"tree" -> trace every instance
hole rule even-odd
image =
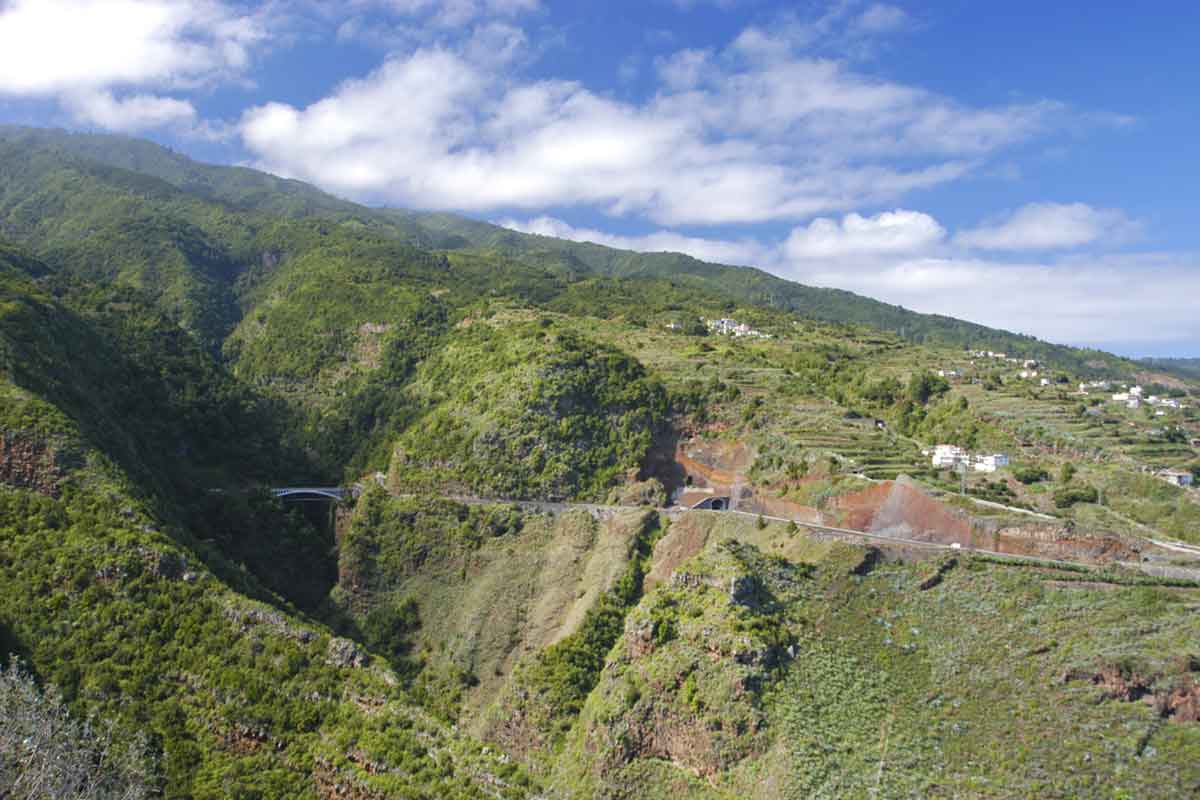
[[[1096,503],[1099,498],[1099,492],[1092,486],[1065,486],[1054,493],[1054,501],[1057,508],[1066,509],[1078,503]]]
[[[931,400],[948,392],[950,387],[946,380],[928,371],[924,371],[920,373],[914,373],[910,379],[908,387],[908,395],[910,400],[919,405],[925,405]]]
[[[369,612],[362,626],[363,637],[371,649],[387,658],[398,671],[405,672],[409,666],[405,660],[411,649],[411,634],[420,628],[419,611],[416,601],[410,597],[397,605],[389,603],[377,606]]]
[[[1026,467],[1014,467],[1012,471],[1014,477],[1023,484],[1029,485],[1050,479],[1050,473],[1045,468],[1034,466],[1028,466]]]
[[[147,755],[147,744],[141,736],[127,742],[117,741],[111,724],[72,719],[56,688],[50,685],[43,694],[15,658],[13,664],[0,670],[0,781],[0,797],[16,800],[138,800],[152,795],[150,761]]]
[[[1065,484],[1070,482],[1078,471],[1074,464],[1070,462],[1067,462],[1062,465],[1060,472],[1060,481]]]

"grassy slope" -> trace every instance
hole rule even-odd
[[[562,794],[571,796],[882,797],[981,797],[1178,796],[1200,786],[1195,760],[1200,734],[1194,724],[1166,722],[1149,703],[1107,698],[1085,678],[1107,664],[1144,677],[1155,691],[1190,685],[1198,678],[1189,655],[1198,630],[1191,609],[1197,592],[1079,583],[1074,574],[980,563],[884,565],[863,577],[852,574],[863,556],[852,547],[805,544],[786,561],[771,556],[778,550],[793,551],[804,537],[775,524],[761,531],[750,521],[710,539],[701,554],[675,568],[689,578],[660,585],[632,612],[551,781]]]

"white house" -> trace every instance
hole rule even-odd
[[[1131,409],[1138,409],[1141,405],[1141,398],[1135,395],[1131,395],[1126,402],[1127,407]]]
[[[1009,459],[1007,455],[1003,454],[987,454],[975,456],[973,466],[975,471],[991,473],[1009,464]]]
[[[1040,381],[1040,385],[1043,386],[1049,386],[1051,382],[1048,378],[1041,378]]]
[[[969,458],[969,454],[962,448],[957,446],[945,444],[935,446],[932,458],[932,466],[937,467],[953,468],[968,462]]]
[[[1131,395],[1127,392],[1121,392],[1112,394],[1112,401],[1124,403],[1129,401]]]
[[[1189,487],[1193,485],[1194,479],[1192,473],[1175,470],[1165,470],[1160,473],[1160,477],[1177,486],[1184,487]]]

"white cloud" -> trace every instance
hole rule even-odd
[[[783,246],[789,259],[828,259],[848,256],[908,253],[924,251],[939,244],[945,238],[945,230],[933,217],[920,212],[898,209],[871,217],[864,217],[856,213],[847,214],[840,222],[826,218],[818,218],[807,226],[795,228]]]
[[[268,37],[262,19],[215,0],[13,0],[0,6],[0,96],[59,98],[78,118],[118,130],[133,130],[167,122],[176,122],[191,115],[189,102],[137,90],[181,90],[237,79],[249,65],[252,50]],[[113,89],[134,92],[121,99],[114,98]]]
[[[64,103],[77,120],[117,131],[131,132],[173,124],[191,125],[196,120],[196,111],[190,102],[173,98],[140,94],[117,98],[110,92],[101,90],[83,93],[74,93],[67,96]]]
[[[908,14],[902,9],[895,6],[879,3],[875,3],[860,14],[855,20],[852,27],[859,32],[866,34],[877,34],[899,30],[905,28],[910,22]]]
[[[1142,253],[1119,258],[1010,262],[965,258],[908,258],[861,269],[792,270],[788,275],[797,280],[855,291],[920,312],[943,314],[999,328],[1029,333],[1049,341],[1102,346],[1111,343],[1200,341],[1200,319],[1195,315],[1194,298],[1200,295],[1200,255],[1189,259]]]
[[[732,240],[687,236],[671,231],[662,230],[639,236],[616,235],[593,229],[578,228],[554,217],[542,216],[524,221],[509,219],[498,221],[497,225],[522,232],[581,242],[588,242],[614,248],[646,253],[657,252],[682,253],[704,261],[722,264],[740,265],[761,264],[774,261],[776,257],[774,249],[751,238]]]
[[[623,236],[570,225],[551,216],[497,223],[516,230],[643,252],[673,251],[716,263],[757,266],[778,275],[810,285],[844,289],[926,313],[938,313],[991,326],[1030,333],[1050,341],[1098,346],[1142,343],[1200,341],[1200,318],[1195,314],[1194,298],[1200,295],[1200,256],[1135,253],[1115,255],[1076,255],[1054,259],[1008,260],[974,257],[953,251],[943,227],[932,216],[916,211],[900,210],[869,216],[849,214],[840,221],[822,220],[796,228],[783,241],[694,237],[663,229],[639,236]]]
[[[694,88],[700,84],[704,71],[712,68],[712,51],[703,49],[685,49],[658,60],[656,65],[659,76],[666,87],[671,90],[686,90]]]
[[[975,228],[961,232],[955,237],[955,242],[964,247],[988,250],[1047,250],[1071,248],[1103,241],[1115,244],[1136,236],[1138,225],[1119,210],[1097,209],[1083,203],[1060,204],[1056,203],[1030,203],[1016,210],[1007,216]]]
[[[437,26],[447,28],[461,27],[481,20],[502,17],[515,17],[521,14],[538,10],[541,6],[540,0],[362,0],[353,4],[360,7],[371,6],[383,8],[404,16],[419,18]]]
[[[341,85],[321,101],[302,108],[273,103],[247,110],[241,122],[243,141],[263,167],[365,199],[422,207],[473,210],[590,206],[610,214],[644,215],[661,224],[721,224],[800,219],[815,214],[890,201],[909,191],[957,180],[989,154],[1043,130],[1059,107],[1045,102],[974,110],[913,87],[869,78],[839,62],[791,54],[789,43],[776,41],[769,57],[746,54],[749,40],[773,42],[767,33],[745,33],[724,52],[685,51],[658,62],[662,91],[642,103],[621,102],[567,81],[517,81],[486,59],[502,46],[428,47],[392,58],[366,77]],[[510,50],[519,50],[522,41],[510,37]]]

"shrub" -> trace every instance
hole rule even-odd
[[[1096,503],[1098,499],[1098,491],[1092,486],[1067,486],[1055,492],[1054,499],[1056,507],[1063,509],[1068,508],[1078,503]]]
[[[414,599],[408,598],[398,604],[386,604],[380,605],[371,610],[364,621],[362,627],[363,637],[370,648],[387,658],[397,670],[404,672],[406,667],[405,658],[411,650],[411,634],[418,630],[420,626],[418,606]]]
[[[15,660],[9,668],[0,668],[0,790],[0,797],[24,800],[68,798],[72,800],[135,800],[152,795],[149,758],[146,753],[146,744],[140,737],[128,742],[116,741],[111,724],[72,719],[56,689],[52,685],[42,694],[31,677],[22,670],[20,662]]]
[[[1027,485],[1049,480],[1050,476],[1049,472],[1043,467],[1017,467],[1012,470],[1013,476],[1021,483]]]

